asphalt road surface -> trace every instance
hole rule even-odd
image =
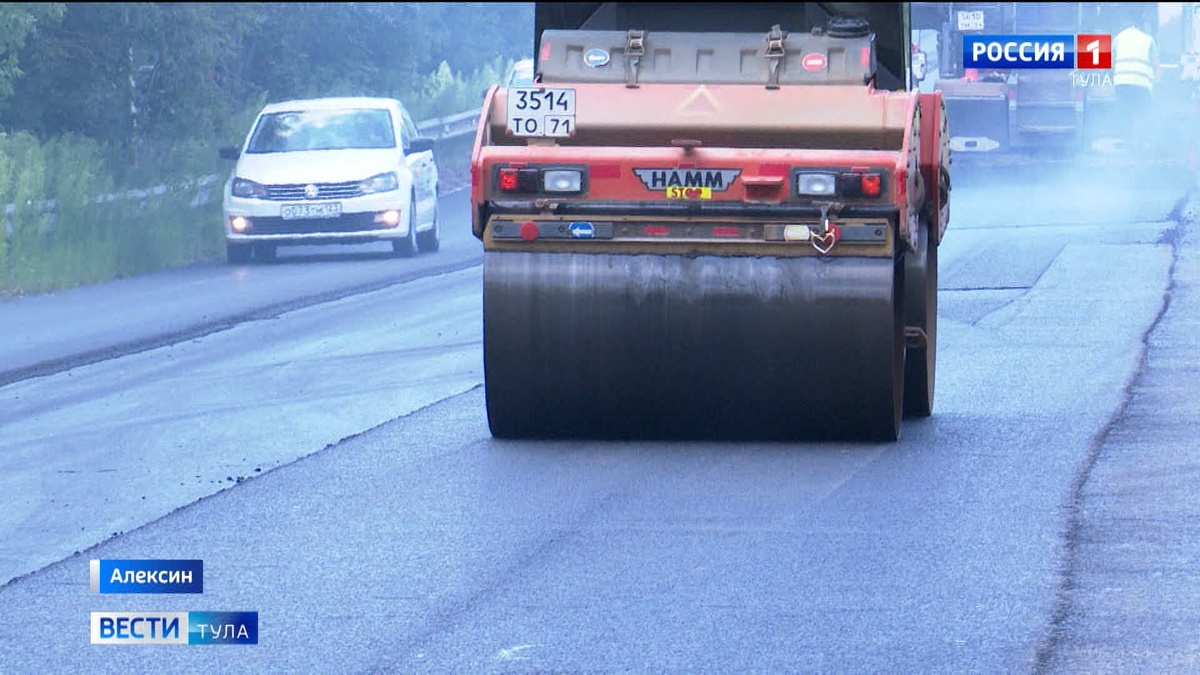
[[[494,441],[488,434],[482,392],[479,243],[470,236],[464,193],[445,198],[442,251],[409,260],[389,258],[386,247],[282,250],[278,265],[208,265],[0,303],[0,672],[663,672],[1173,672],[1196,670],[1200,647],[1195,438],[1200,264],[1195,231],[1176,205],[1190,178],[1047,166],[960,171],[949,232],[942,248],[937,403],[933,418],[908,422],[896,444],[535,443]],[[244,646],[121,646],[88,644],[90,611],[258,611],[259,644]],[[88,588],[89,559],[203,558],[203,595],[91,595]]]

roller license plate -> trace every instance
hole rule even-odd
[[[286,204],[281,206],[281,216],[282,220],[305,219],[328,219],[341,217],[341,205],[338,201],[318,204]]]
[[[974,30],[982,30],[985,28],[984,11],[957,11],[957,26],[959,31]]]
[[[511,135],[521,137],[569,137],[574,133],[576,113],[576,93],[574,89],[532,87],[534,88],[508,88],[507,93],[507,130]]]

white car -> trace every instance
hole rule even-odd
[[[221,148],[220,157],[238,161],[225,189],[224,206],[227,258],[230,263],[247,263],[253,257],[262,261],[273,260],[277,245],[296,245],[390,241],[396,255],[411,256],[420,251],[437,251],[440,241],[438,210],[438,171],[433,154],[433,139],[420,136],[412,119],[398,100],[362,97],[297,100],[267,105],[259,114],[242,147]]]
[[[533,59],[523,59],[515,63],[511,66],[505,81],[505,87],[521,87],[530,86],[534,83],[535,77],[535,64]]]

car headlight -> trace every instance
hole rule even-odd
[[[836,175],[831,173],[799,173],[797,177],[797,195],[802,196],[831,196],[836,194]]]
[[[266,198],[267,191],[265,186],[256,182],[242,178],[235,178],[232,185],[231,190],[233,196],[245,198]]]
[[[360,187],[362,194],[372,194],[391,191],[399,189],[399,182],[396,173],[392,172],[388,172],[373,176],[361,182]]]
[[[554,169],[556,170],[545,170],[542,176],[543,188],[544,192],[567,193],[577,193],[581,191],[582,185],[582,171],[578,170]]]

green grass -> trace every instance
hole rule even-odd
[[[213,142],[186,140],[144,145],[135,162],[88,138],[66,136],[43,141],[25,133],[0,134],[0,205],[15,204],[14,213],[6,220],[0,210],[0,298],[47,292],[220,258],[224,255],[221,203],[222,182],[233,164],[217,159],[215,148],[240,141],[240,136]],[[433,73],[410,108],[417,120],[453,114],[482,104],[481,91],[498,78],[507,62],[501,60],[467,78],[450,72],[445,65]],[[468,185],[472,134],[441,143],[435,151],[444,189]],[[208,201],[198,206],[191,204],[200,188],[191,187],[141,199],[122,199],[97,202],[95,197],[172,182],[173,178],[220,174],[221,178],[211,187]],[[231,118],[239,129],[247,128],[265,99],[248,103],[246,110]],[[53,199],[54,208],[43,206]],[[12,236],[4,235],[11,224]]]
[[[190,194],[161,197],[143,202],[116,202],[60,211],[53,220],[53,229],[40,233],[24,228],[9,241],[3,254],[3,290],[8,296],[50,291],[214,259],[223,253],[223,235],[221,230],[219,201],[201,208],[189,206]]]
[[[143,200],[127,199],[97,202],[95,196],[113,193],[112,182],[104,168],[101,148],[90,140],[67,137],[41,143],[29,136],[21,134],[0,138],[0,202],[16,205],[10,220],[13,235],[4,238],[4,227],[0,227],[0,294],[7,296],[46,292],[214,258],[223,250],[219,196],[199,207],[190,205],[197,192],[193,189],[151,196]],[[54,209],[43,205],[54,196]]]

